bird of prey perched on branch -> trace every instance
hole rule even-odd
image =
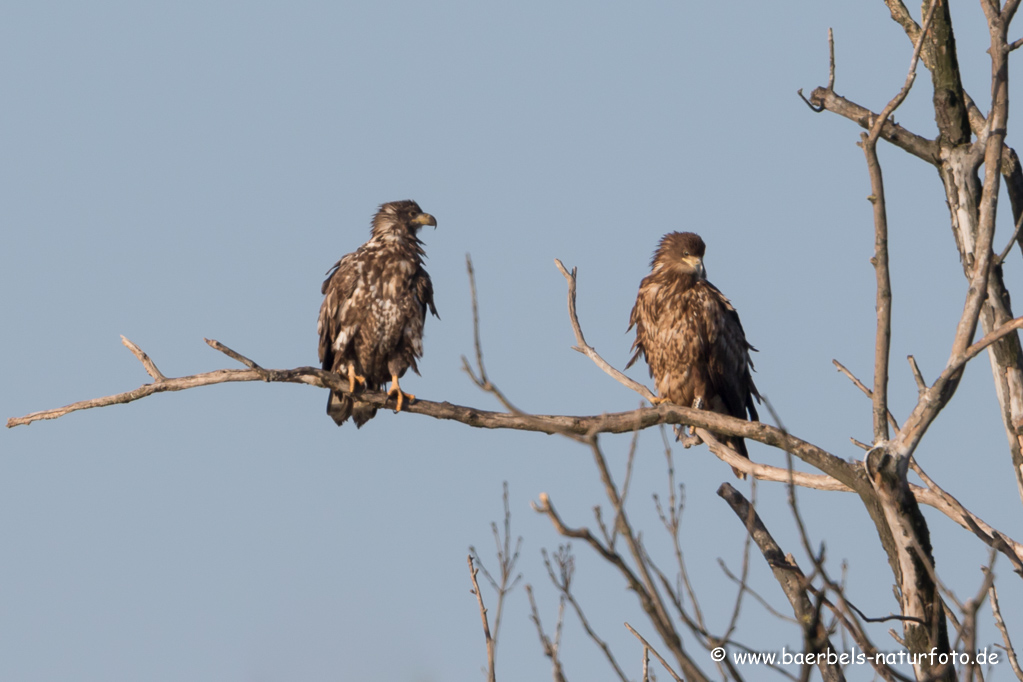
[[[427,307],[437,317],[431,280],[423,265],[424,252],[417,233],[424,225],[437,226],[435,218],[421,210],[417,202],[406,200],[382,204],[372,221],[371,238],[355,252],[347,254],[330,269],[322,286],[324,297],[318,318],[319,356],[323,369],[348,378],[349,394],[331,392],[326,411],[340,427],[351,416],[359,428],[376,414],[376,409],[367,405],[356,406],[351,396],[358,386],[378,391],[389,380],[389,396],[395,398],[398,411],[415,397],[400,390],[399,381],[409,367],[418,374],[416,360],[423,355],[422,339]]]
[[[707,280],[703,260],[706,246],[698,234],[672,232],[662,238],[652,260],[652,271],[641,282],[635,306],[631,313],[629,330],[636,326],[635,352],[627,367],[643,355],[656,382],[658,402],[669,401],[680,406],[700,408],[744,419],[759,420],[753,398],[761,400],[751,376],[753,366],[749,352],[754,349],[747,341],[736,310],[725,296]],[[714,435],[741,455],[749,458],[743,438]],[[734,470],[737,476],[744,477],[740,471]]]

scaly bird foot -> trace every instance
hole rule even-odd
[[[354,394],[356,382],[364,386],[367,384],[365,377],[356,374],[353,364],[348,366],[349,392]]]
[[[392,375],[392,382],[388,392],[388,397],[396,396],[396,404],[395,411],[400,412],[406,398],[410,403],[416,399],[414,395],[403,392],[400,388],[397,375]]]

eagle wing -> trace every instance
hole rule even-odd
[[[636,327],[636,337],[632,346],[634,353],[626,365],[626,369],[630,368],[641,356],[648,361],[650,377],[654,376],[653,365],[649,363],[656,333],[651,334],[651,323],[655,323],[657,308],[657,296],[660,286],[655,280],[652,274],[642,280],[636,302],[630,316],[630,321],[627,332]]]
[[[424,268],[418,267],[408,287],[409,294],[402,297],[404,304],[400,306],[402,318],[401,322],[402,328],[400,337],[388,360],[390,371],[400,376],[409,368],[418,375],[417,359],[423,356],[423,334],[427,309],[435,316],[439,318],[434,302],[432,282]]]
[[[749,351],[756,351],[747,341],[737,312],[727,297],[709,282],[700,282],[707,289],[709,306],[706,311],[708,338],[711,345],[708,361],[708,376],[714,391],[722,400],[727,413],[736,417],[758,421],[759,417],[754,402],[754,396],[758,402],[761,398],[752,379],[753,364]]]
[[[325,371],[337,371],[337,362],[351,345],[358,331],[360,318],[359,310],[365,308],[363,299],[367,294],[366,288],[360,285],[364,268],[365,254],[361,248],[355,252],[348,254],[341,259],[329,270],[321,288],[324,298],[319,315],[317,328],[320,339],[319,344],[319,357]]]

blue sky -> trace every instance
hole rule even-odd
[[[475,261],[487,371],[519,407],[540,413],[593,414],[634,408],[639,400],[576,352],[565,309],[565,284],[552,259],[579,267],[579,313],[589,342],[619,368],[629,359],[628,315],[657,240],[669,230],[696,230],[706,239],[708,276],[736,304],[756,354],[757,382],[794,433],[848,459],[862,456],[847,438],[870,439],[870,405],[830,364],[835,357],[867,381],[873,355],[873,239],[867,174],[853,123],[810,111],[794,93],[827,83],[827,27],[836,30],[837,92],[878,111],[901,87],[912,50],[878,3],[375,3],[12,3],[1,9],[0,214],[5,236],[0,263],[6,322],[0,329],[4,418],[134,388],[150,380],[118,336],[139,344],[168,376],[233,366],[201,341],[213,337],[270,368],[315,364],[319,285],[330,264],[365,241],[372,213],[381,202],[412,197],[440,223],[423,234],[442,320],[428,320],[422,374],[402,385],[420,397],[496,409],[459,368],[473,346],[465,254]],[[489,523],[501,517],[501,482],[510,482],[514,534],[525,536],[520,567],[551,626],[557,604],[538,553],[562,541],[528,505],[546,491],[569,523],[590,526],[602,491],[588,451],[568,441],[534,434],[479,431],[414,415],[384,412],[362,429],[336,428],[323,412],[325,393],[302,386],[239,384],[164,395],[3,432],[0,444],[0,678],[15,680],[474,680],[486,656],[464,556],[474,544],[494,568]],[[892,410],[901,419],[915,403],[916,389],[904,357],[913,353],[931,381],[946,360],[965,289],[936,172],[895,149],[881,148],[889,201],[894,295]],[[983,518],[1019,540],[1023,530],[987,361],[979,359],[916,455],[928,472]],[[713,492],[732,473],[704,449],[675,450],[674,462],[687,494],[683,545],[712,623],[726,623],[734,591],[716,564],[739,565],[743,529]],[[888,567],[864,511],[852,496],[802,492],[812,534],[827,541],[834,568],[846,558],[851,599],[877,616],[895,610]],[[622,581],[578,544],[577,594],[631,675],[638,678],[641,650],[621,621],[651,633]],[[499,679],[543,679],[548,675],[521,589],[509,596],[498,652]],[[660,437],[642,434],[630,512],[658,556],[670,556],[649,493],[667,494]],[[974,594],[986,548],[938,514],[930,514],[939,569],[961,597]],[[953,6],[965,85],[979,103],[987,97],[986,31],[979,7]],[[569,679],[608,678],[595,648],[569,617],[562,650]],[[761,513],[784,547],[800,555],[781,487],[760,486]],[[895,117],[916,133],[934,135],[928,74]],[[749,602],[740,638],[758,647],[778,643],[775,621]],[[1023,592],[1003,562],[1002,610],[1020,632]],[[756,556],[752,582],[779,607],[785,602]],[[603,445],[621,477],[629,439],[606,438]],[[1018,252],[1005,266],[1009,288],[1021,286]],[[753,443],[752,458],[781,465],[781,454]],[[996,246],[1012,232],[1003,209]],[[979,642],[997,641],[986,620]]]

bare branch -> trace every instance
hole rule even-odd
[[[914,356],[910,355],[907,358],[916,383],[918,388],[918,392],[926,391],[927,387],[926,381],[924,379]]]
[[[835,58],[833,30],[829,27],[828,31],[829,53],[829,76],[827,92],[833,92],[835,79]],[[826,108],[820,104],[815,104],[809,100],[804,96],[802,88],[797,90],[798,95],[810,109],[816,113],[822,113]]]
[[[920,27],[914,20],[901,0],[885,0],[885,3],[888,7],[893,20],[897,22],[905,31],[911,40],[915,45],[919,40],[920,32]],[[929,60],[925,60],[925,64]]]
[[[751,499],[746,525],[747,532],[743,544],[742,560],[740,576],[737,582],[738,588],[734,603],[731,617],[721,639],[730,639],[737,627],[744,595],[747,593],[750,564],[750,550],[753,538],[753,529],[756,518],[755,513],[757,485],[755,478],[751,483]],[[723,565],[723,561],[719,559],[719,563]]]
[[[888,229],[884,185],[876,148],[884,123],[906,98],[915,78],[917,62],[938,1],[932,0],[922,31],[916,43],[905,83],[897,95],[888,103],[863,137],[863,145],[870,177],[875,230],[875,254],[872,260],[876,273],[876,309],[877,321],[875,341],[873,400],[873,431],[875,444],[887,441],[889,437],[887,420],[889,415],[887,399],[889,364],[891,338],[891,287],[888,248]]]
[[[663,424],[693,425],[704,430],[705,439],[727,463],[741,468],[761,480],[788,482],[788,469],[752,463],[716,442],[710,432],[743,437],[789,451],[818,469],[825,469],[836,461],[844,468],[847,463],[827,452],[778,429],[759,422],[751,422],[707,411],[681,407],[666,403],[654,408],[643,408],[630,412],[585,416],[555,415],[532,415],[527,418],[514,414],[486,411],[444,402],[435,402],[418,399],[402,409],[407,412],[445,420],[452,420],[477,428],[521,430],[552,434],[569,433],[584,437],[599,433],[624,433]],[[59,408],[32,413],[27,416],[7,419],[8,428],[61,417],[76,411],[132,402],[154,394],[232,382],[262,381],[304,384],[344,392],[348,391],[348,381],[337,375],[312,366],[285,370],[224,369],[146,384],[128,392],[78,402]],[[968,512],[962,512],[945,497],[927,489],[912,485],[911,490],[919,501],[937,509],[966,529],[981,528],[991,537],[1002,537],[1009,547],[1023,557],[1021,546]],[[796,485],[825,490],[850,491],[852,487],[831,477],[791,472]],[[1002,336],[1023,325],[1023,318],[1017,318],[975,343],[960,360],[964,363]],[[387,408],[388,397],[385,392],[363,391],[354,396],[356,400],[382,408]]]
[[[644,648],[652,653],[673,678],[677,682],[684,682],[684,680],[677,674],[657,651],[654,647],[649,644],[628,622],[624,623],[624,626],[643,644]]]
[[[828,30],[829,54],[829,77],[827,89],[830,91],[834,91],[835,77],[835,48],[833,31],[830,26]]]
[[[885,444],[876,447],[868,453],[864,463],[884,517],[877,522],[878,528],[888,528],[891,536],[885,547],[896,581],[902,614],[921,622],[905,622],[903,627],[904,637],[912,654],[934,650],[946,652],[951,648],[947,633],[946,621],[942,614],[942,602],[933,568],[933,559],[927,524],[906,482],[909,454],[893,455]],[[917,659],[913,661],[915,674],[920,678],[952,680],[954,672],[934,663],[931,659]]]
[[[996,625],[1001,633],[1010,664],[1017,678],[1023,682],[1023,672],[1012,644],[999,607],[996,587],[992,584],[989,591],[989,599]]]
[[[873,392],[867,387],[844,366],[837,359],[833,359],[832,362],[840,372],[846,375],[854,384],[858,388],[869,398],[873,398]],[[888,413],[888,420],[894,432],[898,433],[899,429],[897,421],[889,410]]]
[[[548,577],[561,594],[561,598],[572,606],[584,629],[587,634],[601,650],[611,666],[622,682],[628,682],[628,678],[617,662],[609,646],[594,630],[571,590],[571,577],[574,566],[569,546],[560,547],[554,559],[558,566],[557,574],[546,550],[541,550],[545,567],[548,573]]]
[[[161,373],[153,362],[145,352],[141,350],[138,346],[121,334],[122,343],[140,360],[148,374],[157,382],[166,380],[166,377]]]
[[[936,142],[911,132],[900,125],[889,120],[879,119],[883,121],[879,137],[931,164],[937,164],[939,160],[939,148]],[[809,99],[812,104],[842,116],[856,123],[865,129],[870,129],[879,118],[877,114],[823,87],[819,87],[813,91]]]
[[[938,509],[951,519],[972,532],[986,544],[1006,556],[1012,564],[1016,572],[1023,577],[1023,546],[990,526],[963,506],[958,500],[935,483],[923,470],[913,458],[909,465],[920,477],[928,487],[927,491],[913,489],[913,493],[917,500]],[[932,495],[924,495],[928,492]]]
[[[626,514],[622,498],[613,480],[605,457],[595,435],[590,440],[591,450],[605,490],[605,494],[615,510],[615,528],[619,530],[634,561],[636,574],[644,587],[638,594],[642,606],[664,642],[668,645],[682,668],[684,674],[691,679],[703,676],[699,669],[683,650],[680,637],[674,627],[663,599],[651,574],[649,562],[639,540],[634,532]]]
[[[652,403],[656,400],[656,395],[646,387],[623,374],[608,363],[590,346],[586,342],[576,312],[576,267],[569,272],[559,259],[555,259],[556,266],[566,279],[568,283],[568,307],[570,320],[576,337],[577,345],[573,349],[587,356],[606,373],[623,385],[635,391]]]
[[[493,625],[493,637],[496,643],[499,634],[505,600],[506,596],[513,590],[522,578],[521,573],[513,577],[515,566],[518,560],[523,539],[518,537],[513,551],[511,544],[511,515],[509,503],[508,484],[506,480],[503,484],[503,493],[502,497],[504,510],[503,523],[503,536],[496,523],[491,522],[491,527],[496,547],[496,553],[498,561],[499,579],[495,579],[484,565],[475,547],[470,546],[470,554],[497,594],[497,605]]]
[[[955,389],[960,370],[971,360],[982,351],[1019,328],[1023,327],[1023,316],[1011,320],[987,334],[981,339],[956,354],[954,345],[953,354],[945,369],[928,389],[922,395],[916,407],[903,425],[902,437],[911,436],[901,446],[910,455],[926,429],[951,398]]]
[[[473,321],[473,335],[476,364],[478,374],[474,372],[466,357],[462,355],[463,369],[480,389],[493,394],[507,410],[515,414],[524,415],[522,411],[515,407],[499,388],[491,382],[485,368],[480,335],[480,329],[476,283],[474,270],[470,255],[466,253],[466,264],[470,287],[472,315]]]
[[[766,527],[755,510],[743,496],[726,482],[719,487],[717,494],[726,501],[746,528],[748,534],[756,543],[773,574],[789,600],[797,620],[801,624],[805,645],[813,652],[823,651],[834,648],[818,616],[813,615],[818,612],[806,594],[807,579],[794,560],[783,552]],[[820,662],[818,667],[824,680],[844,680],[844,675],[837,665]]]
[[[771,616],[785,622],[789,622],[798,625],[798,621],[793,617],[780,612],[776,609],[761,595],[755,590],[747,585],[745,589]],[[741,584],[741,580],[730,571],[724,561],[719,558],[717,563],[727,578],[737,585]]]
[[[467,556],[473,588],[473,592],[476,596],[480,612],[486,645],[488,662],[488,682],[496,682],[495,667],[495,643],[491,635],[487,615],[487,610],[485,607],[476,577],[478,570],[474,567],[472,554]]]
[[[531,618],[537,629],[544,655],[552,662],[552,673],[554,682],[566,682],[559,654],[560,643],[559,639],[563,613],[564,599],[560,600],[558,622],[556,628],[558,634],[553,641],[544,631],[534,597],[531,585],[526,584],[525,588],[531,608]]]
[[[243,364],[253,370],[257,372],[264,381],[270,381],[269,374],[266,370],[250,359],[229,348],[218,341],[204,338],[204,341],[211,347],[223,353],[229,357]]]
[[[1022,211],[1015,225],[1013,234],[1009,241],[993,262],[996,265],[1001,265],[1004,261],[1011,249],[1013,245],[1017,243],[1021,230],[1023,227],[1023,213]]]
[[[604,545],[586,528],[574,529],[567,526],[556,512],[546,493],[540,493],[540,505],[532,504],[534,510],[547,516],[559,534],[566,537],[582,539],[601,555],[604,560],[617,568],[639,600],[641,607],[678,662],[687,678],[694,681],[706,680],[706,676],[684,650],[681,641],[650,572],[651,566],[625,515],[624,510],[620,511],[621,532],[636,565],[635,570],[627,564],[623,556],[613,549]],[[619,498],[599,450],[594,443],[594,454],[608,496],[616,510],[620,510]]]

